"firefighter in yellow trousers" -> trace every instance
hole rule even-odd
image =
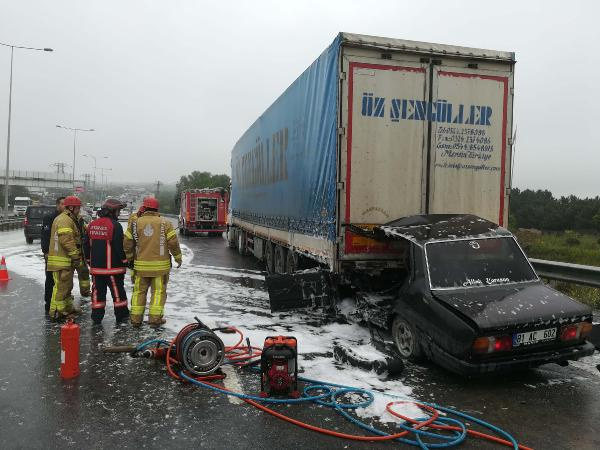
[[[84,264],[81,249],[81,237],[78,225],[78,216],[81,205],[80,199],[74,196],[69,196],[64,199],[64,211],[55,218],[52,224],[47,265],[47,270],[52,272],[54,283],[50,305],[49,314],[52,319],[61,319],[73,313],[81,312],[73,306],[73,299],[72,295],[74,270]]]
[[[151,326],[159,326],[166,322],[163,318],[167,284],[171,267],[171,254],[179,268],[182,262],[182,256],[176,232],[169,220],[160,216],[158,212],[159,204],[155,198],[145,198],[143,205],[145,209],[143,215],[137,219],[135,226],[137,233],[136,237],[129,231],[125,231],[124,246],[126,256],[129,261],[135,256],[134,264],[135,276],[134,288],[131,300],[130,320],[133,326],[141,326],[146,306],[147,291],[151,288],[151,297],[148,322]]]

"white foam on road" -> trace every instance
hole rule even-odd
[[[244,392],[239,378],[236,370],[230,365],[222,365],[222,370],[226,376],[223,380],[223,383],[226,389],[230,390],[230,391],[243,394]],[[241,404],[245,402],[239,398],[232,395],[227,396],[230,403],[235,404]]]

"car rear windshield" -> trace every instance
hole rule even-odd
[[[465,240],[429,243],[425,246],[431,286],[432,289],[458,288],[499,285],[536,280],[537,277],[523,253],[512,237]]]
[[[40,219],[44,217],[46,215],[52,212],[55,208],[53,207],[29,207],[27,210],[27,215],[29,218],[36,219]]]

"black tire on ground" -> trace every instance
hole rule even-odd
[[[292,249],[287,250],[286,265],[286,269],[287,273],[293,273],[298,270],[299,255]]]
[[[394,319],[392,326],[392,336],[397,350],[402,357],[411,361],[417,362],[423,360],[424,356],[419,337],[413,324],[400,315],[397,315]]]
[[[183,235],[183,228],[181,223],[180,222],[178,229],[179,227],[179,234],[182,235]]]
[[[239,230],[237,233],[237,243],[238,253],[241,255],[246,255],[247,253],[247,243],[246,232],[244,231]]]
[[[265,241],[264,246],[265,263],[266,267],[268,273],[273,273],[274,271],[274,245],[269,241]]]
[[[26,237],[26,243],[28,244],[32,244],[34,239],[31,237]]]
[[[284,274],[286,271],[286,257],[287,249],[279,245],[275,245],[274,254],[274,272],[278,274]]]

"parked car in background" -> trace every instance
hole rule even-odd
[[[24,227],[24,233],[26,241],[29,244],[33,243],[33,240],[40,238],[41,234],[43,220],[44,216],[54,211],[56,206],[46,205],[40,205],[38,206],[28,206],[25,212]]]

